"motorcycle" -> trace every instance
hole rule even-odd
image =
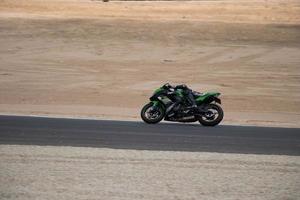
[[[143,107],[141,111],[141,117],[143,121],[149,124],[154,124],[159,123],[161,120],[188,123],[186,122],[195,122],[197,121],[204,126],[215,126],[219,124],[222,120],[224,115],[223,110],[220,105],[221,105],[221,100],[217,97],[221,96],[219,92],[213,92],[201,93],[193,91],[193,95],[197,104],[197,108],[191,108],[187,99],[184,94],[184,91],[181,89],[176,89],[172,94],[163,86],[154,91],[153,95],[150,98],[150,102]],[[180,98],[180,104],[177,105],[175,104],[176,98]],[[172,111],[176,109],[176,112]],[[175,109],[176,106],[178,107]]]

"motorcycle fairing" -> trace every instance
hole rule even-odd
[[[221,104],[221,100],[218,98],[217,97],[221,94],[218,92],[206,92],[208,93],[203,93],[203,94],[197,97],[196,96],[196,101],[198,104],[203,103],[209,103],[213,101],[215,101],[220,104]]]

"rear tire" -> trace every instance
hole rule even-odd
[[[142,108],[141,113],[141,117],[143,121],[149,124],[155,124],[159,122],[164,118],[165,114],[165,110],[159,107],[156,108],[159,113],[155,118],[150,118],[148,114],[150,113],[147,113],[149,109],[151,109],[152,106],[153,108],[153,102],[152,104],[151,102],[147,104]]]
[[[203,125],[204,126],[215,126],[219,124],[222,120],[224,116],[224,114],[223,110],[219,105],[215,104],[209,104],[206,108],[209,110],[213,110],[217,112],[218,116],[214,119],[211,120],[204,116],[200,117],[199,119],[199,123]]]

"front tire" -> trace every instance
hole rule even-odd
[[[161,107],[154,107],[153,103],[151,102],[150,102],[143,107],[141,111],[141,117],[143,121],[149,124],[155,124],[159,122],[164,118],[165,112]]]
[[[215,104],[210,104],[205,108],[209,111],[208,112],[204,114],[206,115],[200,117],[199,120],[200,124],[202,124],[204,126],[215,126],[219,124],[222,120],[224,116],[224,114],[223,110],[219,105]]]

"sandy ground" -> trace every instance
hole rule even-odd
[[[111,119],[139,120],[139,110],[147,101],[153,90],[165,82],[189,84],[196,91],[221,91],[225,113],[224,124],[247,124],[275,126],[300,127],[300,25],[300,2],[291,0],[285,1],[217,1],[182,2],[114,2],[63,0],[58,1],[26,0],[0,0],[0,114],[13,114],[88,117]]]
[[[7,199],[99,199],[103,200],[124,199],[130,200],[139,199],[179,199],[194,200],[198,199],[211,200],[247,199],[260,200],[296,200],[300,198],[300,158],[291,156],[242,155],[238,154],[203,153],[173,152],[118,150],[74,147],[52,147],[0,145],[0,199]]]

